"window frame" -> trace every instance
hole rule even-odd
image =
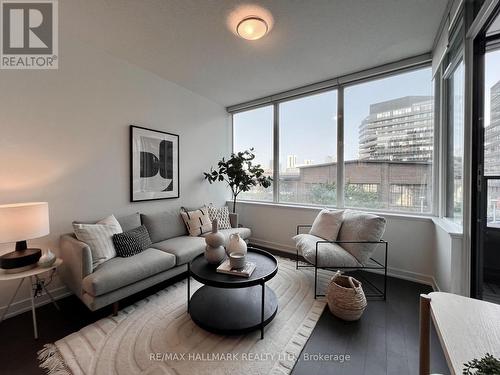
[[[344,89],[347,87],[432,67],[430,54],[425,54],[417,57],[406,59],[390,64],[311,85],[233,106],[225,108],[231,115],[231,129],[232,153],[234,149],[234,114],[266,106],[272,104],[273,108],[273,201],[265,201],[246,199],[240,199],[240,201],[303,207],[324,207],[345,209],[344,142]],[[337,172],[336,185],[337,201],[336,205],[330,205],[307,203],[279,202],[279,157],[280,153],[279,146],[279,107],[281,103],[334,90],[337,90]],[[436,104],[439,93],[433,90],[435,110],[433,126],[434,130],[434,147],[432,161],[432,182],[431,193],[432,203],[429,211],[424,213],[409,211],[385,209],[359,208],[368,211],[408,216],[439,216],[439,194],[438,190],[439,174],[435,171],[438,167],[438,158],[442,145],[440,141],[439,130],[440,121],[436,116]],[[436,84],[432,79],[429,83],[431,87]]]

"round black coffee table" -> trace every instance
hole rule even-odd
[[[275,317],[278,307],[278,300],[273,290],[264,284],[275,276],[278,270],[278,264],[276,258],[266,251],[249,247],[246,260],[257,264],[250,278],[216,273],[217,266],[208,264],[202,254],[193,259],[188,265],[188,312],[195,323],[202,328],[208,331],[219,334],[243,334],[257,329],[261,329],[261,338],[264,338],[264,328]],[[190,289],[190,276],[204,285],[191,296]]]

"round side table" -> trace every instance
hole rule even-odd
[[[37,266],[28,270],[16,273],[7,273],[3,270],[0,270],[0,281],[16,280],[20,280],[18,285],[12,297],[2,315],[0,319],[0,322],[2,322],[23,283],[26,278],[29,278],[30,282],[30,294],[33,322],[34,334],[34,338],[38,340],[38,334],[35,303],[36,291],[34,287],[41,284],[41,287],[49,297],[54,306],[59,310],[59,307],[43,283],[40,282],[39,274],[40,275],[47,272],[55,272],[58,267],[63,263],[62,259],[58,258],[52,266],[46,267]]]

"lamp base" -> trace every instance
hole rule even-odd
[[[0,256],[0,268],[4,269],[8,273],[20,272],[30,268],[31,267],[35,267],[37,263],[41,256],[41,249],[33,248],[28,248],[30,249],[18,250]]]

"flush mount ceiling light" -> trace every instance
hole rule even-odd
[[[268,25],[262,18],[255,16],[248,16],[241,20],[238,24],[236,28],[237,34],[241,37],[248,40],[256,40],[261,38],[266,35],[269,29]]]

